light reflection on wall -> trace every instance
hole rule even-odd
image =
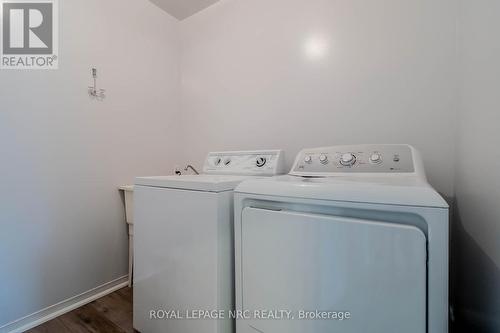
[[[321,36],[311,36],[307,38],[304,44],[304,52],[308,59],[316,61],[325,58],[329,51],[329,43],[327,39]]]

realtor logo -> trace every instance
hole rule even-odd
[[[11,0],[0,0],[1,8],[1,58],[0,67],[4,69],[58,69],[58,21],[57,0],[33,0],[29,1]]]

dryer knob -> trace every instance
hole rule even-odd
[[[347,153],[342,155],[340,162],[343,166],[352,166],[354,165],[356,161],[356,157],[354,154],[350,153]]]
[[[319,159],[322,164],[327,164],[328,162],[328,156],[324,154],[320,155]]]
[[[311,156],[307,156],[304,158],[304,162],[308,164],[312,163],[312,158]]]
[[[257,158],[256,162],[256,166],[260,168],[265,166],[267,162],[267,159],[264,157],[260,157],[258,158]]]
[[[376,153],[375,153],[370,156],[370,162],[376,164],[380,164],[382,161],[382,156],[380,154]]]

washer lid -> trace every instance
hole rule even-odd
[[[219,192],[233,190],[240,183],[244,180],[252,178],[248,176],[230,176],[208,175],[185,175],[183,176],[169,176],[147,177],[140,177],[136,178],[135,185],[140,186],[144,186],[177,189],[192,190],[210,192]]]
[[[449,208],[445,200],[426,182],[413,177],[401,177],[397,179],[392,179],[385,177],[342,177],[308,178],[293,176],[281,176],[265,179],[247,180],[239,185],[235,191],[241,193],[286,197],[325,200],[380,204],[428,207]]]

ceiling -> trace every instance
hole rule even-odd
[[[206,8],[219,1],[220,0],[150,0],[159,7],[178,19],[182,20]]]

